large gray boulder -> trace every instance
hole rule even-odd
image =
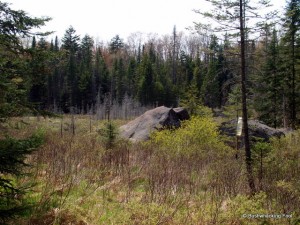
[[[131,121],[125,125],[121,126],[119,130],[120,130],[120,136],[123,138],[128,139],[134,142],[140,141],[144,141],[149,139],[151,132],[167,128],[177,128],[181,125],[181,120],[189,119],[189,115],[186,109],[180,108],[170,108],[162,106],[147,111],[142,115]]]
[[[269,141],[271,137],[280,137],[286,134],[281,130],[270,127],[261,122],[257,120],[249,120],[248,123],[250,139],[254,142],[259,140],[268,141]],[[220,129],[222,134],[224,134],[228,136],[235,136],[236,134],[236,120],[232,120],[228,122],[226,122],[221,124]]]
[[[270,127],[264,124],[257,120],[249,120],[250,134],[256,137],[259,137],[266,141],[267,141],[272,137],[280,137],[285,135],[285,133],[281,130]]]

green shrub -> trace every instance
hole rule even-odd
[[[300,142],[300,129],[281,138],[276,138],[271,141],[271,150],[265,160],[264,178],[265,180],[264,182],[265,190],[268,194],[270,198],[276,199],[277,207],[282,211],[287,213],[291,213],[293,212],[299,216],[300,212],[299,208],[300,202],[300,150],[299,146]]]
[[[28,206],[24,204],[26,202],[23,198],[24,194],[28,191],[28,187],[21,185],[17,185],[16,178],[27,175],[22,172],[24,166],[28,166],[25,162],[26,157],[30,154],[43,143],[44,136],[42,132],[38,132],[30,137],[29,138],[20,140],[9,137],[0,140],[0,221],[2,225],[9,219],[22,214],[28,209]]]
[[[103,139],[104,143],[105,143],[106,149],[112,149],[114,146],[116,142],[118,135],[118,131],[117,126],[111,121],[109,121],[104,124],[104,126],[99,130],[98,134],[99,133]]]
[[[151,137],[154,143],[158,144],[160,150],[166,150],[169,155],[180,155],[191,156],[195,154],[209,155],[217,150],[221,156],[224,149],[228,149],[222,141],[218,130],[217,125],[212,118],[206,117],[201,117],[193,116],[190,120],[184,121],[179,129],[173,130],[165,130],[158,132],[153,133]]]

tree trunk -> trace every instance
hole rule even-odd
[[[242,99],[242,105],[243,125],[244,141],[245,145],[246,167],[248,180],[248,184],[252,194],[254,194],[256,191],[253,174],[251,153],[249,137],[248,123],[247,106],[247,100],[246,95],[247,97],[246,82],[246,69],[245,48],[245,37],[244,16],[244,1],[240,0],[240,47],[241,53],[240,57],[241,63],[241,77]]]

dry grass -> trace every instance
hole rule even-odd
[[[44,119],[30,118],[15,119],[11,121],[10,132],[15,135],[25,136],[39,128],[47,131],[45,144],[27,160],[34,166],[29,170],[33,175],[29,178],[37,183],[27,198],[36,204],[30,215],[16,222],[21,225],[30,224],[67,224],[89,225],[106,224],[258,224],[264,221],[260,219],[248,219],[242,218],[243,213],[282,213],[280,202],[272,204],[278,200],[273,196],[269,199],[264,195],[259,195],[253,199],[247,197],[248,190],[245,179],[243,160],[235,160],[234,153],[218,158],[211,148],[207,157],[194,155],[188,158],[179,155],[170,157],[155,143],[141,144],[132,144],[122,140],[117,141],[112,149],[106,149],[105,141],[97,132],[103,125],[103,121],[90,120],[89,116],[75,116],[75,134],[72,133],[72,117],[65,117],[63,121],[59,118]],[[268,224],[287,224],[293,221],[287,219],[275,220],[267,219]],[[295,219],[299,213],[295,208],[290,209]],[[126,121],[116,121],[119,126]],[[286,187],[282,185],[280,190],[286,191]],[[269,182],[266,177],[264,182]],[[29,124],[23,124],[22,120]]]

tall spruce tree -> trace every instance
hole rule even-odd
[[[103,56],[101,49],[98,47],[97,46],[96,50],[94,66],[94,74],[96,83],[95,85],[95,89],[97,93],[97,96],[99,96],[108,92],[109,92],[110,88],[110,82],[109,75],[109,71]]]
[[[52,73],[51,78],[49,85],[50,99],[48,99],[49,104],[55,112],[56,112],[60,111],[61,107],[59,103],[60,103],[61,90],[63,85],[62,84],[62,76],[61,65],[63,60],[61,60],[61,53],[59,50],[59,43],[58,38],[56,35],[55,39],[51,53],[52,55],[50,65],[52,69]]]
[[[143,105],[149,105],[154,103],[154,98],[153,100],[154,92],[154,75],[153,66],[151,62],[150,57],[148,53],[144,53],[141,63],[139,66],[139,70],[140,84],[138,92],[139,100]]]
[[[81,104],[81,108],[82,112],[86,112],[88,108],[92,106],[93,102],[93,92],[92,94],[93,88],[93,82],[95,82],[95,80],[93,72],[93,51],[94,43],[93,39],[89,36],[85,35],[82,40],[80,45],[79,54],[80,67],[79,70],[78,81],[79,101]]]
[[[131,57],[128,64],[126,73],[127,79],[126,93],[130,96],[134,96],[137,90],[138,86],[137,83],[138,85],[137,79],[138,81],[137,74],[137,59],[136,61],[135,57]]]
[[[218,54],[219,56],[219,46],[217,38],[214,34],[210,37],[209,54],[209,59],[207,68],[207,72],[205,75],[201,89],[201,93],[203,100],[205,104],[206,105],[212,108],[218,107],[220,104],[220,96],[219,77],[219,73],[218,69],[219,59]]]
[[[29,101],[33,103],[40,109],[44,110],[50,96],[48,83],[52,82],[49,80],[51,79],[50,66],[49,62],[51,57],[50,52],[48,48],[48,44],[43,37],[37,42],[37,46],[35,38],[33,39],[31,49],[31,56],[28,69],[30,72],[30,83],[31,85],[29,93]]]
[[[288,120],[288,126],[294,129],[296,128],[297,114],[297,92],[296,94],[297,86],[297,82],[299,75],[297,68],[297,60],[299,60],[299,47],[298,43],[299,41],[300,19],[300,0],[291,0],[288,1],[285,13],[283,20],[283,30],[285,31],[284,35],[282,39],[281,47],[283,56],[284,66],[283,72],[285,77],[285,97],[287,98]]]
[[[264,59],[261,67],[261,72],[257,76],[257,83],[255,89],[255,97],[254,102],[255,108],[259,114],[259,119],[263,121],[267,124],[275,128],[282,126],[282,105],[283,83],[283,78],[280,73],[280,63],[278,39],[277,35],[277,31],[274,27],[271,33],[267,27],[266,34],[267,34],[263,42],[262,56],[260,53],[260,59]]]
[[[63,93],[62,104],[65,111],[66,112],[67,112],[72,108],[77,107],[79,103],[78,102],[78,72],[77,55],[79,48],[79,43],[80,37],[76,33],[76,31],[71,25],[66,31],[62,40],[62,49],[66,50],[67,63],[65,71]]]
[[[24,11],[11,9],[7,3],[0,2],[0,92],[0,127],[1,137],[6,136],[8,137],[0,139],[0,223],[5,224],[9,219],[14,217],[23,213],[25,209],[23,197],[26,189],[17,185],[13,180],[17,176],[23,175],[22,170],[25,163],[26,156],[32,152],[41,142],[40,137],[36,136],[23,140],[17,140],[7,136],[3,128],[3,124],[9,117],[18,116],[27,111],[32,111],[33,109],[27,101],[28,85],[28,78],[25,67],[27,58],[30,54],[26,49],[24,49],[20,40],[21,37],[29,37],[33,34],[32,29],[37,28],[44,25],[51,18],[33,18],[27,15]]]
[[[112,38],[110,43],[109,45],[109,49],[111,53],[116,53],[121,49],[125,46],[124,45],[123,40],[119,37],[121,36],[117,35],[116,36]]]

